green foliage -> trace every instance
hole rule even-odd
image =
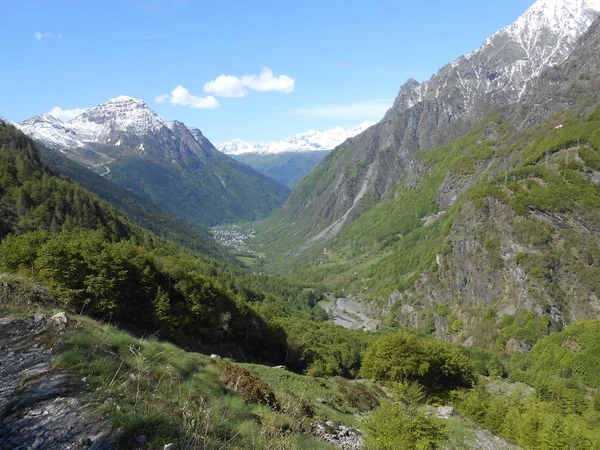
[[[331,323],[322,323],[294,318],[281,318],[277,322],[287,334],[286,365],[295,369],[307,368],[307,373],[317,377],[343,376],[349,378],[354,378],[358,376],[363,361],[362,356],[368,346],[377,338],[373,335],[359,330],[344,329]]]
[[[38,152],[31,141],[15,128],[0,123],[0,201],[15,210],[20,217],[18,225],[21,229],[31,231],[40,229],[53,231],[72,230],[77,228],[102,229],[108,239],[114,239],[131,236],[133,232],[131,223],[118,214],[114,208],[110,207],[74,183],[59,178],[40,163]]]
[[[546,384],[554,377],[558,377],[565,381],[569,379],[594,388],[600,388],[600,342],[597,338],[600,334],[600,321],[587,320],[573,323],[559,333],[555,333],[544,338],[536,343],[521,364],[534,377],[530,380],[536,387],[542,383]],[[546,390],[552,386],[545,386]]]
[[[149,157],[127,156],[111,163],[110,180],[145,200],[155,204],[168,213],[186,222],[196,226],[212,225],[239,220],[255,220],[265,217],[285,201],[290,192],[288,188],[267,177],[256,172],[249,167],[215,151],[213,155],[200,163],[193,165],[168,162],[162,157],[155,158]],[[148,147],[147,152],[151,155],[153,150]]]
[[[400,448],[410,450],[434,450],[440,448],[447,439],[447,427],[441,420],[427,415],[419,407],[425,397],[425,390],[417,384],[409,383],[399,383],[394,388],[394,400],[385,402],[363,422],[365,431],[364,437],[366,446],[371,449],[378,450],[394,450]]]
[[[600,417],[590,409],[585,399],[567,396],[572,402],[580,405],[579,411],[563,409],[559,400],[554,399],[545,399],[535,395],[529,396],[517,389],[511,394],[493,394],[483,385],[479,385],[473,390],[457,394],[456,405],[462,415],[472,419],[496,434],[502,435],[528,450],[572,449],[591,450],[597,448],[600,443],[600,436],[595,425]]]
[[[499,335],[496,341],[496,345],[499,350],[504,350],[504,345],[509,338],[514,338],[530,345],[533,345],[539,339],[548,334],[550,323],[549,317],[545,315],[541,317],[532,312],[524,312],[520,311],[514,316],[504,316],[503,319],[504,326],[499,331]]]
[[[171,240],[192,249],[216,256],[222,253],[206,229],[199,226],[193,229],[167,214],[156,206],[131,193],[127,190],[67,158],[58,152],[40,147],[39,152],[41,162],[58,173],[68,177],[113,206],[137,224],[163,238]]]
[[[435,339],[424,339],[405,332],[384,335],[366,350],[361,369],[361,375],[372,380],[397,382],[404,381],[419,382],[431,392],[441,392],[461,386],[471,386],[475,380],[475,370],[470,360],[456,348]]]

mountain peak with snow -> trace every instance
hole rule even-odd
[[[316,130],[312,129],[303,133],[296,134],[280,141],[253,145],[239,139],[233,139],[219,146],[218,149],[222,152],[231,155],[239,155],[247,153],[268,154],[295,153],[332,150],[346,140],[359,134],[374,124],[374,122],[366,121],[354,127],[346,129],[340,126],[334,128],[329,130]]]
[[[148,107],[144,101],[126,96],[119,96],[86,111],[70,121],[69,125],[75,128],[86,141],[108,142],[114,133],[119,132],[142,136],[150,132],[156,132],[167,125],[166,121]]]

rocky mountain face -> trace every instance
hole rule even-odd
[[[282,214],[296,226],[290,232],[305,237],[304,248],[333,237],[376,199],[382,199],[402,179],[406,186],[414,186],[424,169],[415,153],[448,143],[470,130],[486,116],[504,106],[518,102],[530,92],[536,78],[548,68],[563,62],[574,49],[579,38],[600,14],[600,2],[596,0],[539,0],[514,23],[491,36],[481,47],[469,54],[460,57],[442,68],[428,81],[420,83],[412,79],[402,86],[393,106],[379,123],[341,145],[296,189],[284,207]],[[542,114],[537,119],[548,117]]]
[[[357,135],[373,125],[373,122],[366,121],[355,127],[346,129],[339,126],[333,129],[320,131],[313,130],[293,135],[283,140],[269,143],[250,144],[238,139],[234,139],[218,147],[220,151],[231,156],[267,176],[292,189],[305,177],[310,173],[326,154],[349,138]]]
[[[256,228],[261,247],[274,252],[289,252],[276,262],[300,278],[321,280],[336,290],[374,301],[382,310],[382,317],[450,339],[480,346],[497,346],[508,353],[528,350],[536,339],[573,321],[600,316],[598,295],[600,231],[600,171],[598,159],[600,112],[600,19],[595,20],[580,37],[565,60],[542,70],[535,78],[528,79],[516,103],[500,106],[472,129],[447,144],[428,149],[380,148],[384,138],[403,139],[402,131],[387,130],[388,135],[374,133],[393,123],[390,110],[384,121],[333,151],[297,189],[278,215]],[[314,205],[333,184],[339,192],[329,209]],[[306,205],[305,216],[293,213],[299,198]],[[314,222],[328,224],[315,234],[308,228]],[[351,206],[338,220],[333,210]],[[386,167],[388,176],[398,176],[388,181],[381,176]],[[423,105],[417,104],[409,108],[410,115]],[[325,240],[327,251],[314,244]],[[290,217],[296,220],[289,232]]]
[[[225,221],[264,217],[284,201],[288,194],[288,189],[218,151],[199,129],[189,128],[179,121],[166,121],[148,107],[144,101],[125,96],[121,96],[84,112],[66,124],[49,115],[41,115],[15,125],[27,134],[51,149],[59,151],[71,159],[93,169],[110,180],[130,190],[144,199],[156,204],[171,214],[193,224],[214,224]]]
[[[600,61],[597,51],[600,46],[600,19],[594,22],[565,62],[547,69],[529,83],[520,102],[503,111],[501,118],[521,136],[533,135],[534,142],[524,137],[503,157],[492,159],[469,176],[447,175],[436,194],[436,200],[444,210],[451,205],[446,193],[454,191],[453,199],[470,190],[492,185],[505,186],[497,194],[484,197],[484,201],[475,201],[468,195],[458,211],[430,270],[426,270],[409,289],[397,291],[391,296],[403,323],[420,327],[425,317],[421,312],[439,303],[451,305],[477,339],[469,341],[480,344],[483,337],[482,324],[465,312],[467,304],[475,308],[492,308],[498,316],[513,315],[518,311],[534,311],[537,317],[547,318],[549,326],[561,327],[571,322],[600,316],[600,303],[594,282],[600,242],[598,204],[583,193],[571,197],[575,183],[592,193],[597,191],[600,180],[598,165],[591,160],[597,152],[600,97]],[[449,323],[434,313],[438,330],[452,334]],[[531,127],[549,116],[551,120],[533,131]],[[555,129],[555,122],[565,120],[567,128]],[[552,195],[561,201],[548,201]],[[483,170],[489,170],[487,177],[482,177]],[[520,346],[528,340],[520,337]]]

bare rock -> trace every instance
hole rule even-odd
[[[47,322],[47,316],[44,314],[40,312],[36,312],[34,315],[34,322],[36,323],[43,322]]]
[[[447,419],[454,416],[459,416],[458,412],[454,407],[450,406],[442,406],[437,408],[436,416],[439,418]]]
[[[64,327],[71,321],[65,312],[61,312],[52,316],[50,320],[52,323],[60,327]]]

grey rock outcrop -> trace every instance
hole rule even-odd
[[[0,450],[50,449],[87,448],[101,450],[116,450],[115,434],[107,423],[106,419],[92,412],[91,405],[92,397],[88,394],[77,391],[74,380],[66,373],[61,373],[51,368],[53,354],[43,346],[48,339],[48,333],[56,333],[56,327],[48,327],[45,321],[23,320],[0,318]]]

